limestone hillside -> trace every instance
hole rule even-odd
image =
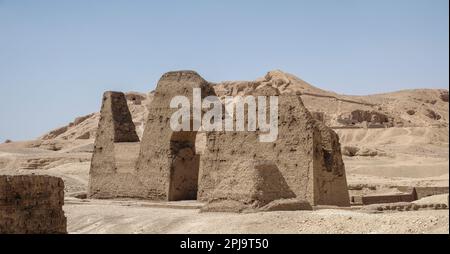
[[[406,90],[389,93],[364,96],[357,96],[343,95],[317,88],[293,75],[276,70],[268,72],[265,76],[254,81],[228,81],[215,84],[216,93],[219,97],[242,95],[250,95],[256,90],[269,86],[278,88],[281,93],[299,93],[307,107],[316,119],[324,121],[327,125],[337,129],[403,127],[441,127],[448,128],[449,120],[449,94],[447,89],[424,89]],[[33,143],[33,146],[53,150],[90,150],[94,139],[99,117],[99,112],[77,118],[67,125],[51,131],[45,134]],[[126,93],[127,100],[139,136],[143,134],[145,120],[147,112],[147,105],[152,101],[152,91],[148,94],[134,92]]]

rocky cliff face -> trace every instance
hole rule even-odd
[[[249,94],[263,86],[269,86],[274,87],[280,90],[281,94],[288,93],[300,92],[306,107],[312,112],[317,115],[321,115],[322,120],[329,126],[342,128],[351,127],[411,127],[448,126],[448,91],[441,89],[425,89],[407,90],[390,93],[364,96],[354,96],[342,95],[317,88],[302,80],[290,74],[285,73],[281,71],[270,71],[265,77],[257,80],[259,82],[223,82],[216,85],[216,93],[222,97],[239,95],[244,96]]]

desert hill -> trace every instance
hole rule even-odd
[[[266,76],[255,81],[226,81],[214,85],[216,92],[219,97],[253,94],[252,92],[265,86],[277,87],[281,93],[300,93],[303,101],[307,107],[316,118],[322,119],[327,125],[336,128],[356,128],[419,127],[448,127],[448,112],[449,107],[448,98],[448,90],[438,89],[425,89],[407,90],[389,93],[364,96],[356,96],[342,95],[320,89],[290,74],[278,70],[268,72]],[[95,133],[100,113],[93,113],[86,116],[78,117],[70,124],[49,132],[38,139],[41,143],[37,146],[55,150],[62,148],[87,143],[79,140],[91,140],[95,137]],[[130,110],[139,135],[143,135],[144,121],[147,111],[146,106],[152,101],[152,93],[147,94],[132,92],[126,94]]]

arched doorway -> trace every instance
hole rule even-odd
[[[195,144],[197,132],[191,131],[179,131],[174,133],[173,131],[170,142],[171,161],[170,176],[170,181],[168,195],[168,201],[187,200],[197,200],[198,180],[200,157],[196,152]]]

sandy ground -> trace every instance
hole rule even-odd
[[[67,126],[56,129],[33,141],[15,142],[0,145],[0,174],[45,174],[61,177],[65,183],[66,204],[64,208],[68,219],[68,229],[70,233],[444,233],[449,234],[449,210],[425,210],[376,214],[359,211],[356,207],[350,210],[336,209],[325,209],[313,211],[275,212],[244,214],[211,213],[199,214],[197,202],[185,202],[158,204],[141,201],[81,200],[72,197],[87,192],[91,154],[100,113],[96,113],[77,118]],[[323,112],[326,125],[343,127],[339,121],[340,117],[356,110],[380,112],[392,118],[393,128],[347,128],[351,126],[335,129],[340,138],[341,147],[350,146],[360,150],[377,151],[376,156],[359,155],[351,157],[343,156],[349,186],[362,185],[372,187],[361,190],[351,190],[349,195],[365,194],[397,193],[395,186],[449,186],[449,156],[448,91],[427,89],[406,90],[392,93],[364,96],[344,96],[317,88],[294,76],[280,71],[274,71],[267,74],[279,83],[278,87],[282,93],[301,92],[304,103],[311,112]],[[143,132],[148,106],[154,94],[127,93],[128,105],[139,135]],[[232,86],[239,86],[247,82],[224,82],[216,86],[216,91],[219,95]],[[431,197],[415,202],[448,202],[448,195]],[[198,134],[197,150],[200,155],[205,143]],[[238,95],[243,95],[247,89],[239,89]]]
[[[36,148],[31,148],[29,143],[25,143],[0,144],[0,174],[44,174],[62,177],[65,183],[66,203],[64,207],[68,222],[68,233],[444,233],[449,234],[449,210],[425,210],[383,213],[377,214],[360,211],[356,208],[350,210],[340,209],[324,209],[313,211],[272,212],[247,214],[215,213],[199,213],[198,202],[184,202],[173,204],[158,204],[142,201],[80,200],[71,197],[87,191],[91,153],[84,151],[67,149],[59,151],[52,151]],[[343,145],[358,145],[381,150],[386,153],[382,156],[368,156],[344,157],[349,185],[364,184],[377,186],[376,190],[366,190],[375,193],[389,193],[397,191],[391,186],[448,186],[449,181],[448,160],[448,128],[440,129],[426,129],[397,128],[382,130],[355,131],[338,130]],[[449,198],[445,195],[440,197],[431,197],[415,202],[440,202]],[[88,146],[91,141],[87,140],[82,146]]]
[[[199,213],[199,209],[163,208],[145,206],[145,202],[125,201],[121,202],[100,200],[85,200],[85,202],[77,202],[73,200],[68,200],[64,208],[68,221],[68,233],[125,233],[129,234],[140,233],[208,233],[227,233],[231,234],[242,233],[310,233],[314,234],[321,233],[361,233],[365,234],[392,233],[436,233],[449,234],[449,215],[448,210],[434,210],[399,212],[376,214],[363,213],[358,210],[324,209],[313,211],[296,211],[270,212],[243,214],[225,213]]]

